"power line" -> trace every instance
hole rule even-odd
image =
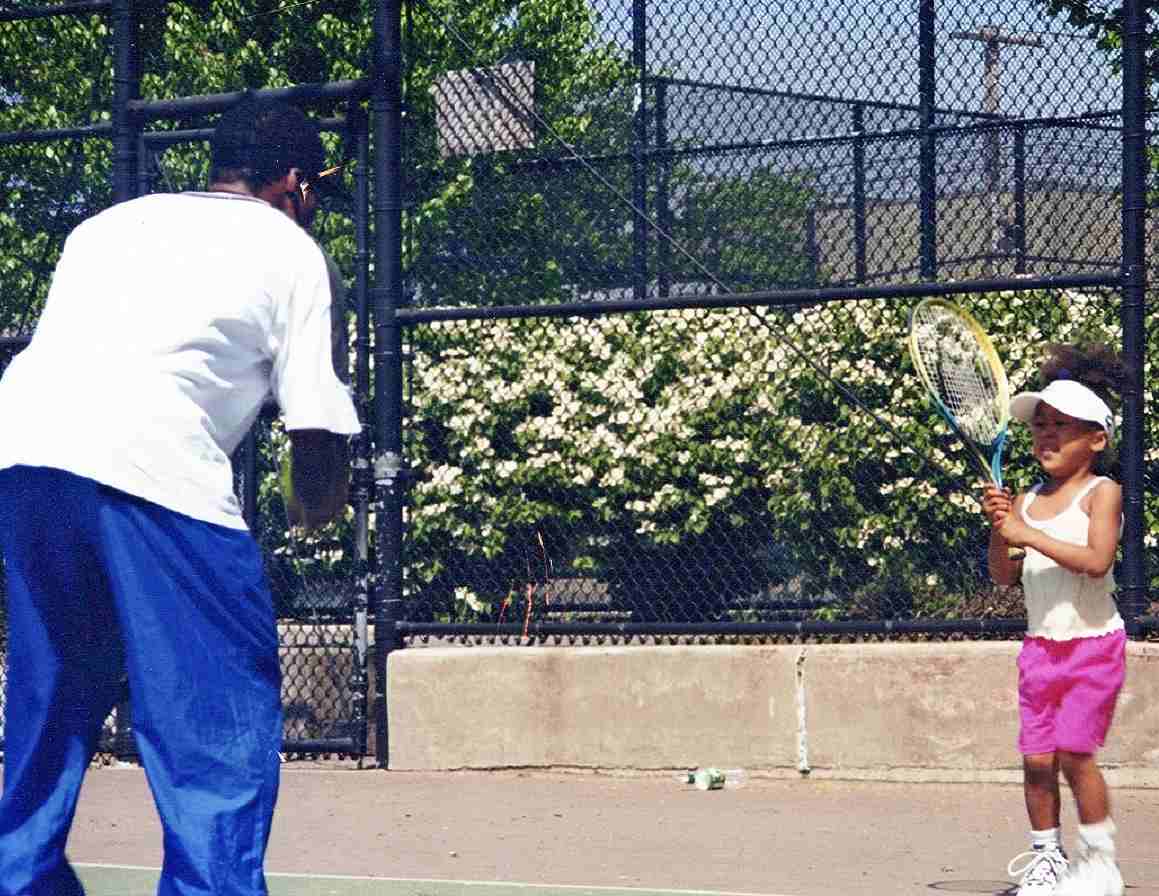
[[[293,3],[262,12],[252,14],[238,17],[236,21],[242,21],[275,14],[285,11],[305,6],[313,5],[321,0],[302,0],[302,2]]]

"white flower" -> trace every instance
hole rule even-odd
[[[461,586],[455,588],[453,593],[455,601],[461,603],[465,603],[473,612],[480,613],[489,611],[490,607],[487,603],[483,602],[476,594],[466,587]]]

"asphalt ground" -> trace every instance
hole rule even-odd
[[[832,896],[848,894],[1014,893],[1006,862],[1027,846],[1027,825],[1020,786],[1013,784],[905,783],[747,777],[740,786],[714,791],[697,791],[669,771],[634,775],[568,771],[398,772],[292,763],[285,765],[267,865],[271,896],[578,896],[626,890],[637,896],[685,891],[772,896]],[[135,768],[94,768],[87,777],[68,850],[92,896],[152,895],[161,859],[161,832],[142,770]],[[1120,788],[1112,792],[1121,864],[1130,896],[1159,896],[1159,790]],[[1074,811],[1064,787],[1064,827],[1068,849],[1074,840]]]

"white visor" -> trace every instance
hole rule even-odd
[[[1013,418],[1028,422],[1032,419],[1035,409],[1041,400],[1062,413],[1080,420],[1088,421],[1102,426],[1109,437],[1114,433],[1114,419],[1111,409],[1095,392],[1078,381],[1065,379],[1052,381],[1041,391],[1020,393],[1011,400],[1010,413]]]

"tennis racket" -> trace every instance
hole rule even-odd
[[[974,317],[955,303],[942,299],[925,299],[911,311],[909,325],[909,348],[914,365],[935,407],[964,445],[984,476],[999,487],[1003,486],[1001,467],[1003,452],[1008,433],[1010,396],[1008,382],[1000,359],[989,337]],[[1009,555],[1015,559],[1025,552],[1013,547]]]

